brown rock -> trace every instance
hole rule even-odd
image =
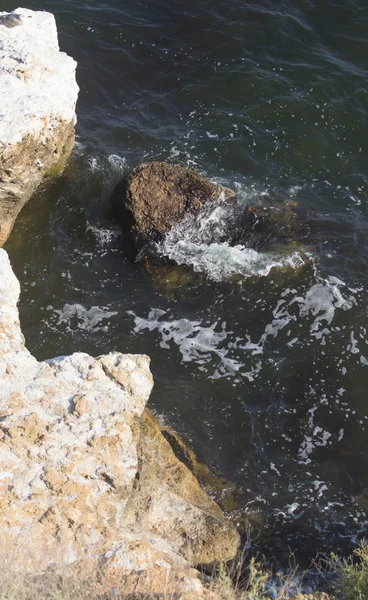
[[[135,490],[125,512],[127,525],[134,528],[142,527],[170,542],[171,547],[186,558],[191,565],[207,565],[221,561],[225,562],[234,558],[240,543],[240,538],[233,525],[225,519],[219,507],[204,491],[191,471],[175,455],[168,441],[164,438],[154,417],[146,409],[141,418],[141,438],[138,453],[138,472]]]
[[[234,192],[228,188],[214,184],[195,172],[178,165],[174,165],[164,162],[152,162],[142,164],[136,168],[116,186],[111,200],[114,215],[121,223],[129,255],[133,258],[150,242],[158,240],[175,225],[186,217],[197,213],[207,204],[218,200],[221,194],[226,198],[234,196]]]

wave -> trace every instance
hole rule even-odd
[[[242,243],[235,243],[236,240],[242,240],[248,237],[252,242],[257,242],[254,232],[250,230],[247,220],[247,194],[243,193],[241,199],[228,201],[222,198],[218,204],[209,206],[198,215],[189,217],[170,230],[165,236],[164,240],[157,245],[158,253],[181,265],[190,266],[195,272],[201,272],[214,281],[220,281],[238,275],[244,278],[255,276],[267,276],[273,268],[289,268],[296,269],[302,266],[310,255],[296,251],[287,253],[275,252],[261,252]]]

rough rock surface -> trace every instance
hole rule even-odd
[[[200,591],[201,585],[192,566],[230,559],[235,555],[240,537],[214,502],[207,496],[186,466],[177,459],[152,417],[144,411],[153,383],[148,357],[141,355],[124,355],[116,352],[96,359],[82,352],[39,363],[25,348],[16,305],[20,290],[6,252],[0,248],[0,539],[3,548],[15,549],[17,560],[30,569],[41,570],[52,564],[67,563],[84,574],[99,567],[115,586],[124,581],[125,589],[161,592],[167,589]]]
[[[54,16],[50,13],[19,8],[10,13],[0,12],[0,246],[4,244],[13,226],[16,216],[45,177],[58,173],[63,167],[74,145],[75,108],[78,92],[75,76],[76,63],[72,58],[59,51],[57,32]]]
[[[205,178],[193,171],[180,166],[162,162],[143,163],[136,168],[116,186],[112,196],[112,204],[114,215],[121,223],[125,239],[130,256],[134,258],[141,249],[150,242],[157,241],[175,225],[190,215],[196,214],[206,205],[219,199],[221,195],[226,198],[234,196],[234,192],[228,188],[213,184]]]

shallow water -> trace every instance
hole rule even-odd
[[[20,313],[28,346],[39,359],[80,350],[95,354],[116,350],[150,354],[156,384],[150,404],[189,441],[200,457],[243,489],[239,518],[245,514],[266,528],[258,547],[279,557],[290,546],[300,560],[320,550],[345,549],[366,531],[368,471],[367,338],[367,167],[368,161],[367,134],[368,8],[363,0],[319,2],[311,0],[246,2],[238,0],[205,2],[108,0],[104,2],[37,0],[23,3],[29,8],[50,10],[56,14],[62,48],[78,61],[79,100],[76,148],[63,175],[40,191],[23,211],[6,246],[22,286]],[[256,250],[243,244],[231,249],[223,239],[211,244],[207,229],[221,228],[225,218],[220,209],[168,236],[161,251],[192,271],[148,273],[140,265],[128,263],[123,253],[119,231],[110,218],[108,198],[115,183],[138,162],[151,159],[179,162],[237,190],[241,205],[275,202],[275,207],[292,198],[309,216],[310,235],[294,244]],[[13,10],[18,3],[2,0],[1,10]]]

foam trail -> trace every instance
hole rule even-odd
[[[167,239],[163,245],[164,254],[179,265],[186,265],[192,267],[194,271],[205,273],[211,280],[220,281],[236,275],[246,278],[254,276],[267,276],[273,268],[279,268],[290,267],[294,269],[303,265],[305,261],[297,251],[287,257],[275,254],[260,253],[255,250],[239,245],[231,247],[228,243],[196,244],[192,242],[181,241],[173,244]]]
[[[158,246],[159,253],[180,265],[187,265],[197,272],[201,272],[214,281],[220,281],[238,275],[244,278],[255,276],[267,276],[273,268],[281,268],[288,267],[295,269],[303,265],[305,261],[297,251],[288,255],[273,253],[259,252],[242,244],[231,245],[228,240],[234,238],[234,232],[240,231],[244,220],[245,201],[225,201],[221,198],[218,204],[208,207],[195,217],[189,217],[168,232],[163,241]]]
[[[196,362],[203,370],[207,370],[204,366],[214,359],[218,359],[218,366],[212,377],[217,378],[226,375],[234,375],[242,365],[236,359],[229,356],[230,350],[224,344],[229,336],[234,334],[230,331],[226,331],[225,323],[220,324],[216,322],[209,326],[202,325],[200,321],[193,321],[184,318],[180,319],[163,320],[161,319],[167,312],[159,309],[152,309],[149,313],[147,318],[141,318],[131,311],[127,312],[134,317],[135,323],[134,331],[139,332],[147,329],[151,331],[157,330],[161,335],[160,347],[164,349],[170,349],[169,342],[174,342],[179,348],[183,362]]]
[[[341,280],[331,276],[313,284],[302,293],[287,288],[276,301],[270,322],[265,321],[263,334],[253,341],[248,331],[244,331],[242,336],[235,336],[234,332],[228,329],[225,321],[216,321],[209,325],[199,320],[192,320],[185,318],[174,318],[162,309],[151,309],[146,319],[128,311],[134,318],[135,323],[134,332],[138,333],[145,330],[158,332],[161,338],[160,347],[166,350],[170,349],[170,344],[176,344],[181,354],[183,363],[192,362],[196,363],[202,371],[208,372],[210,378],[235,377],[234,382],[244,377],[252,382],[258,378],[265,364],[264,349],[273,345],[275,339],[289,331],[288,345],[294,348],[308,346],[313,341],[319,340],[321,345],[325,345],[333,332],[333,327],[327,328],[327,324],[331,326],[338,310],[347,311],[357,305],[356,291],[352,291]],[[356,356],[361,365],[366,359],[360,354],[354,332],[346,332],[349,340],[349,352]],[[309,334],[301,336],[299,330],[300,321],[309,323]]]
[[[91,231],[95,238],[100,248],[110,248],[113,241],[119,238],[120,234],[120,230],[117,228],[110,228],[94,225],[87,220],[86,231]]]
[[[117,312],[109,311],[104,307],[93,306],[88,309],[80,304],[65,304],[62,309],[54,311],[59,315],[59,320],[57,324],[66,324],[68,329],[76,328],[89,331],[95,330],[100,330],[107,331],[108,325],[104,326],[100,325],[101,321],[108,319],[113,316],[117,315]],[[72,327],[72,323],[75,323],[75,327]]]

